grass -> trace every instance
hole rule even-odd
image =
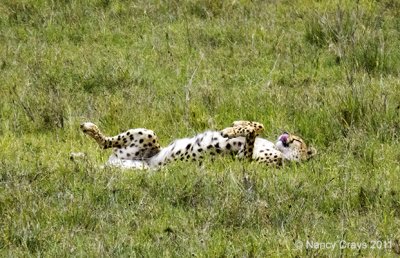
[[[393,0],[369,1],[219,1],[204,0],[182,1],[55,1],[5,0],[0,3],[0,239],[0,256],[251,256],[392,256],[400,253],[400,163],[399,134],[400,130],[399,29],[399,4]],[[208,129],[222,129],[238,118],[264,122],[267,129],[264,136],[273,140],[283,129],[297,133],[319,150],[318,157],[305,164],[276,169],[222,157],[202,164],[175,163],[159,171],[124,171],[98,168],[107,158],[110,152],[98,150],[95,143],[79,132],[79,123],[86,121],[96,122],[108,134],[113,135],[130,128],[143,127],[154,129],[164,146],[175,138],[186,137]],[[306,242],[332,243],[341,241],[358,243],[383,242],[387,248],[336,248],[332,250],[306,247]],[[76,164],[67,159],[72,151],[88,152],[88,161]],[[296,249],[299,240],[305,246]]]

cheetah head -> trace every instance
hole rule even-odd
[[[299,162],[308,160],[313,157],[317,153],[315,148],[309,147],[305,144],[304,140],[299,137],[295,135],[284,132],[281,136],[280,135],[276,144],[277,149],[281,151],[284,159]]]

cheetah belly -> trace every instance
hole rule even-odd
[[[107,162],[106,161],[106,166],[117,167],[127,169],[132,169],[130,168],[137,169],[148,169],[149,167],[146,161],[142,160],[136,160],[122,159],[113,155],[112,154]]]
[[[231,153],[237,153],[244,145],[245,138],[241,137],[229,139],[230,138],[224,138],[219,131],[208,131],[191,138],[185,138],[176,140],[166,147],[161,150],[160,152],[149,159],[148,164],[152,167],[164,165],[169,162],[174,160],[191,161],[197,161],[203,159],[204,155],[221,155]]]

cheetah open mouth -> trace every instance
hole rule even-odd
[[[289,147],[289,143],[288,138],[289,140],[289,134],[285,132],[285,133],[282,134],[278,139],[278,141],[282,142],[282,144],[285,148]]]

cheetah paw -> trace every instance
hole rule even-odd
[[[243,128],[254,128],[254,130],[257,135],[261,134],[264,130],[264,126],[262,123],[250,121],[245,121],[241,120],[239,121],[235,121],[232,123],[232,127]]]
[[[93,123],[89,122],[85,122],[80,125],[81,130],[86,134],[91,135],[93,135],[99,132],[99,130],[97,126]]]
[[[260,123],[256,122],[244,121],[237,121],[233,122],[232,127],[230,127],[226,128],[221,131],[221,135],[226,138],[230,138],[251,136],[251,135],[256,136],[262,133],[264,129],[264,126]]]

